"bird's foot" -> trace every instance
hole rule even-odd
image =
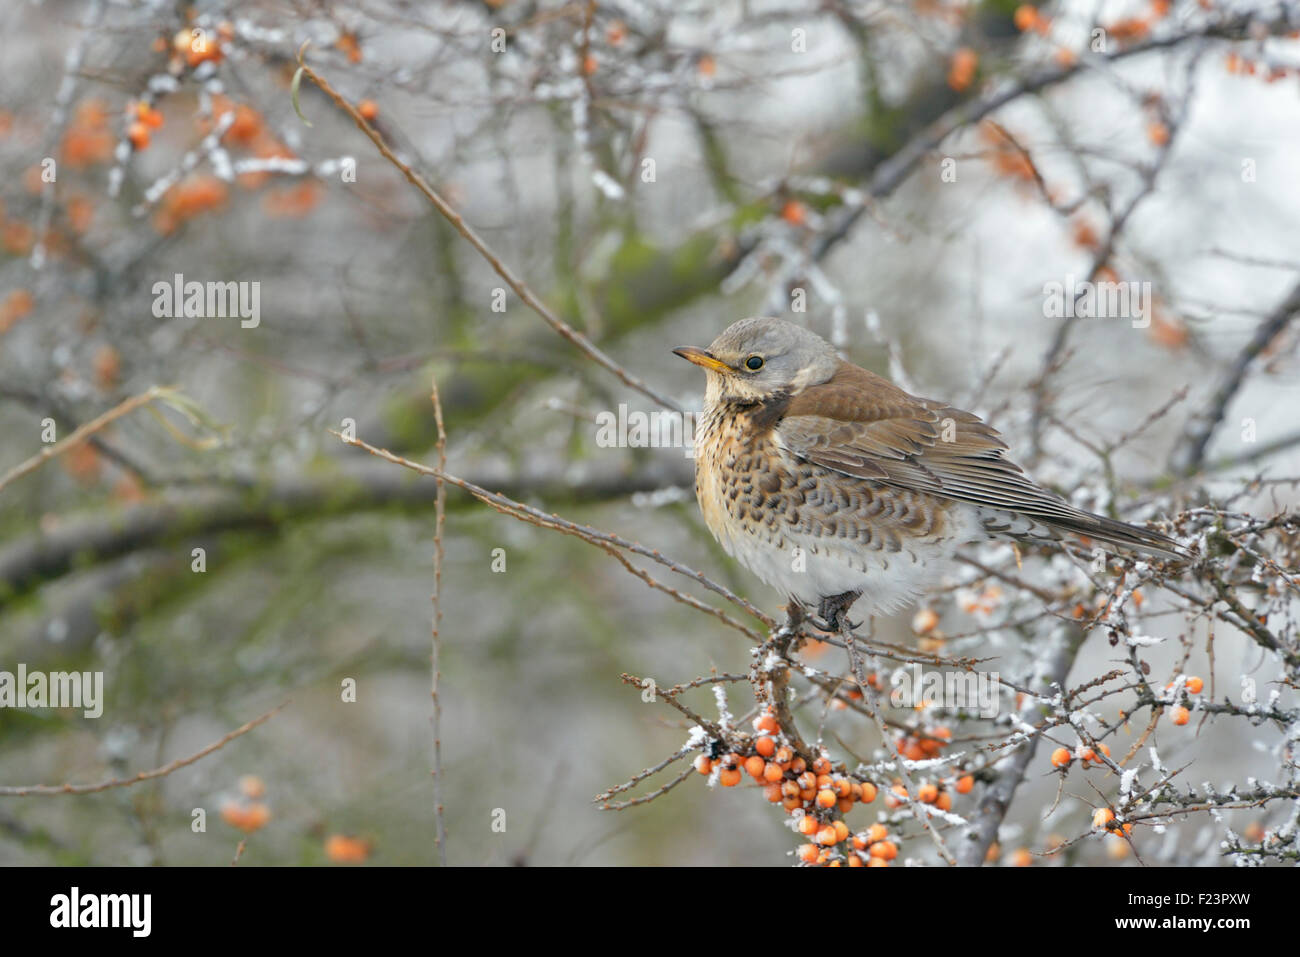
[[[851,630],[860,627],[861,623],[853,623],[847,619],[846,614],[851,605],[862,595],[862,591],[851,591],[832,596],[823,597],[819,602],[818,611],[819,620],[813,619],[814,626],[826,632],[837,634],[846,626]]]

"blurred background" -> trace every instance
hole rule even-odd
[[[0,668],[103,671],[105,712],[0,709],[0,785],[83,783],[129,775],[193,753],[288,698],[284,712],[207,757],[150,783],[82,796],[0,797],[0,863],[227,864],[245,836],[241,864],[434,863],[430,642],[435,485],[331,437],[351,420],[358,438],[426,464],[436,462],[431,376],[443,396],[450,471],[518,499],[661,549],[777,614],[782,601],[723,555],[698,518],[685,448],[605,448],[596,440],[600,412],[656,408],[554,333],[311,82],[292,88],[298,50],[339,91],[561,318],[662,394],[698,409],[703,377],[669,350],[707,342],[742,315],[786,315],[833,339],[853,361],[990,418],[1037,477],[1087,507],[1141,519],[1167,513],[1179,493],[1189,424],[1260,323],[1294,288],[1300,263],[1300,4],[1180,0],[1029,4],[927,0],[723,2],[51,2],[5,4],[0,22],[0,473],[41,452],[46,418],[61,437],[151,385],[172,386],[193,404],[134,411],[0,491]],[[687,727],[618,678],[624,671],[669,684],[750,664],[739,634],[648,589],[597,548],[498,514],[458,492],[448,496],[442,588],[442,756],[449,859],[454,864],[781,864],[795,844],[778,815],[745,790],[715,794],[695,778],[643,807],[601,813],[591,798],[683,746]],[[1295,504],[1296,336],[1284,328],[1255,363],[1198,466],[1206,487],[1264,515]],[[1275,771],[1279,731],[1210,724],[1159,741],[1163,762],[1220,783]],[[947,650],[993,657],[1005,675],[1023,664],[1016,634],[988,627],[1035,608],[1033,596],[985,594],[985,605],[935,599],[939,636],[982,630]],[[1147,625],[1195,643],[1150,652],[1155,667],[1269,682],[1255,647],[1223,631],[1208,662],[1202,624],[1170,616]],[[1001,843],[1038,849],[1088,826],[1087,788],[1052,809],[1056,780],[1031,772]],[[1150,283],[1147,325],[1106,317],[1063,323],[1047,313],[1045,284],[1093,280]],[[158,316],[155,285],[184,281],[259,283],[260,321]],[[1201,819],[1146,846],[1169,861],[1216,863],[1220,830]],[[1097,839],[1035,864],[1135,862]],[[858,718],[830,712],[826,726],[866,755],[880,742]],[[1116,652],[1091,634],[1072,677],[1109,669]],[[876,626],[889,640],[914,641],[910,611]],[[1047,558],[1024,571],[1053,583],[1076,572]],[[1140,435],[1103,457],[1094,452],[1145,424]],[[1230,818],[1239,831],[1267,821],[1254,811]],[[711,714],[708,688],[689,699]],[[753,704],[740,684],[732,710]]]

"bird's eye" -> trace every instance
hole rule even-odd
[[[751,371],[758,371],[764,366],[764,359],[760,356],[756,355],[752,355],[745,360],[745,367]]]

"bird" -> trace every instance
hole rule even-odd
[[[1058,541],[1070,534],[1167,559],[1186,561],[1190,553],[1167,535],[1082,510],[1035,483],[1006,454],[1010,449],[999,433],[977,416],[941,401],[912,395],[882,377],[842,359],[830,342],[800,325],[779,318],[751,317],[732,323],[705,349],[687,346],[672,352],[706,371],[705,399],[695,429],[696,495],[706,526],[728,554],[790,599],[789,612],[815,607],[823,629],[838,633],[855,601],[866,614],[888,614],[912,603],[961,545],[983,540]]]

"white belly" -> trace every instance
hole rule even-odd
[[[937,582],[944,572],[951,550],[948,546],[925,543],[914,543],[898,552],[847,548],[835,540],[817,539],[791,532],[784,533],[778,542],[769,542],[759,537],[730,529],[733,534],[717,536],[727,552],[762,580],[785,596],[792,596],[815,608],[821,599],[854,591],[862,591],[862,596],[852,608],[856,615],[889,614],[910,604],[931,584]]]

